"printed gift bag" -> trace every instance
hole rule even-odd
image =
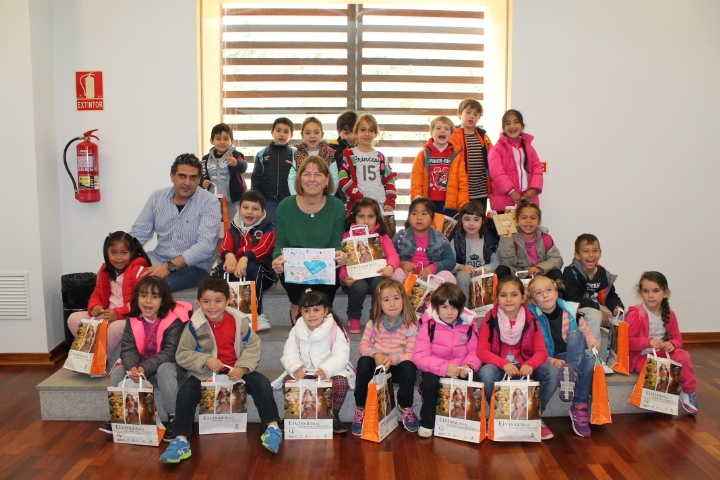
[[[346,269],[349,276],[356,280],[375,277],[380,275],[379,271],[387,265],[387,262],[380,238],[378,234],[369,234],[367,225],[358,225],[350,229],[350,236],[342,241],[342,249],[347,255]]]
[[[361,438],[378,443],[388,436],[394,429],[398,427],[398,420],[399,416],[395,398],[391,373],[386,373],[383,366],[378,366],[375,370],[374,376],[368,385],[368,390],[365,409],[365,415],[363,421]]]
[[[484,318],[485,314],[492,309],[495,301],[495,287],[497,284],[497,278],[495,274],[486,274],[482,269],[483,273],[472,278],[468,298],[468,308],[472,310],[480,319]]]
[[[468,380],[448,378],[440,379],[441,387],[436,408],[436,416],[434,434],[436,436],[476,443],[482,442],[486,438],[485,404],[484,383],[472,381],[473,372],[469,371]]]
[[[211,434],[246,432],[247,428],[247,392],[245,383],[242,379],[236,382],[231,381],[226,375],[214,374],[212,380],[201,382],[201,398],[199,406],[199,431],[200,435]],[[232,369],[233,367],[224,365],[226,367]]]
[[[258,310],[256,292],[256,282],[243,280],[235,282],[229,281],[229,276],[226,272],[225,278],[229,285],[230,289],[230,298],[227,306],[234,308],[247,315],[251,318],[251,327],[253,331],[258,332]]]
[[[130,386],[125,386],[129,378],[128,374],[119,386],[107,386],[111,422],[114,442],[150,446],[159,446],[165,432],[165,428],[156,416],[156,406],[152,386],[141,373],[138,385],[130,380]]]
[[[94,318],[84,319],[80,323],[75,339],[71,345],[64,368],[93,376],[103,376],[106,374],[107,346],[107,331],[108,321]]]
[[[598,355],[597,348],[592,348],[595,355],[595,364],[593,376],[592,391],[591,416],[591,424],[598,425],[612,423],[611,416],[611,412],[608,394],[606,377]]]
[[[429,275],[427,281],[423,281],[416,274],[410,273],[404,283],[404,288],[410,299],[413,310],[418,317],[423,314],[430,300],[430,296],[435,289],[445,281],[442,278],[434,275]]]
[[[682,365],[672,359],[657,356],[657,352],[653,348],[653,354],[648,353],[645,366],[641,371],[630,398],[629,403],[640,408],[674,415],[678,415],[678,399],[681,388],[679,383]]]
[[[502,381],[496,382],[491,397],[488,439],[496,441],[541,442],[541,421],[540,386],[539,382],[531,380],[527,377],[519,380],[510,380],[505,377]]]
[[[224,238],[224,233],[230,229],[231,222],[231,218],[229,213],[227,197],[223,194],[219,194],[217,186],[213,182],[212,186],[215,187],[215,194],[214,194],[219,201],[221,210],[222,221],[220,227],[219,237],[220,239]]]
[[[383,215],[387,229],[389,238],[394,238],[395,234],[397,233],[397,229],[395,215],[394,213],[384,212]]]
[[[446,237],[450,237],[457,223],[457,220],[451,217],[444,215],[440,213],[435,213],[432,227],[437,230],[443,233]]]
[[[299,380],[289,380],[284,383],[284,425],[285,439],[333,439],[332,380],[306,379]]]
[[[611,332],[611,337],[608,357],[606,362],[614,371],[628,375],[630,370],[629,367],[629,329],[628,325],[624,320],[624,313],[619,316],[611,318],[610,322]]]

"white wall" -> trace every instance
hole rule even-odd
[[[522,111],[528,132],[536,136],[535,145],[542,159],[549,162],[542,199],[543,223],[548,226],[568,264],[576,235],[586,232],[597,234],[603,249],[602,263],[619,276],[617,289],[626,306],[639,303],[632,288],[644,270],[659,270],[667,276],[672,291],[671,304],[678,315],[682,331],[720,331],[720,327],[709,309],[718,294],[712,275],[720,269],[720,258],[716,253],[720,231],[718,220],[720,160],[714,137],[720,129],[720,95],[716,92],[720,75],[720,31],[717,27],[720,3],[706,0],[681,1],[661,0],[614,0],[574,2],[558,0],[514,0],[512,67],[512,107]]]

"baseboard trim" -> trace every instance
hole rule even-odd
[[[720,343],[720,332],[683,332],[682,335],[683,343]]]
[[[47,353],[0,353],[0,366],[36,366],[41,367],[52,366],[59,362],[67,353],[68,349],[64,342],[62,342]]]

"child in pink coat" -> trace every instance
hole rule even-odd
[[[347,310],[348,322],[348,329],[350,333],[362,333],[360,318],[361,318],[365,297],[375,291],[382,280],[391,277],[400,264],[400,259],[392,240],[388,235],[388,231],[384,221],[383,214],[377,201],[368,197],[364,197],[355,202],[345,222],[346,228],[343,239],[350,237],[352,231],[357,237],[358,232],[352,230],[357,226],[366,226],[369,234],[378,234],[387,263],[385,267],[377,271],[377,276],[363,279],[355,279],[348,275],[347,268],[342,266],[339,272],[339,278],[342,290],[348,295],[348,306]],[[373,259],[367,241],[364,242],[364,253],[359,250],[361,241],[357,241],[358,246],[356,248],[358,256],[365,255],[364,259],[359,258],[361,264]],[[366,259],[369,254],[371,259]]]
[[[477,371],[480,367],[480,361],[477,355],[477,331],[475,314],[466,308],[466,296],[456,284],[444,283],[433,292],[430,306],[422,316],[412,360],[422,374],[420,389],[423,400],[420,415],[420,425],[418,433],[421,437],[432,437],[434,428],[437,402],[441,377],[467,378],[469,371]]]
[[[640,372],[644,367],[647,355],[655,349],[658,356],[669,358],[681,364],[682,368],[679,382],[682,389],[680,393],[680,400],[683,407],[687,412],[693,415],[697,415],[697,397],[696,393],[697,381],[690,356],[686,350],[682,349],[683,343],[676,316],[670,308],[668,299],[670,294],[667,279],[662,273],[654,271],[643,272],[637,286],[637,290],[644,303],[629,308],[626,315],[629,333],[630,361],[630,367],[632,372]]]

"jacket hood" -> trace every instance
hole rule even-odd
[[[472,324],[476,322],[477,318],[476,314],[469,309],[465,308],[459,316],[455,326]],[[444,321],[439,318],[437,311],[433,309],[431,305],[427,305],[427,310],[429,313],[431,318],[437,322],[440,322],[447,325]]]
[[[323,323],[321,324],[313,330],[309,328],[302,317],[299,318],[294,328],[296,337],[303,341],[310,343],[321,341],[330,335],[333,325],[335,321],[332,314],[328,314],[323,320]]]
[[[243,227],[243,221],[241,217],[239,211],[239,207],[238,210],[234,215],[231,223],[239,230],[243,233],[245,233],[252,228],[257,226],[266,218],[265,214],[260,217],[254,224],[249,227]]]
[[[510,144],[506,136],[502,133],[501,133],[497,143],[497,145],[503,145],[507,147],[505,148],[510,148]],[[533,140],[534,140],[534,136],[530,134],[523,132],[521,137],[526,145],[531,145]]]

